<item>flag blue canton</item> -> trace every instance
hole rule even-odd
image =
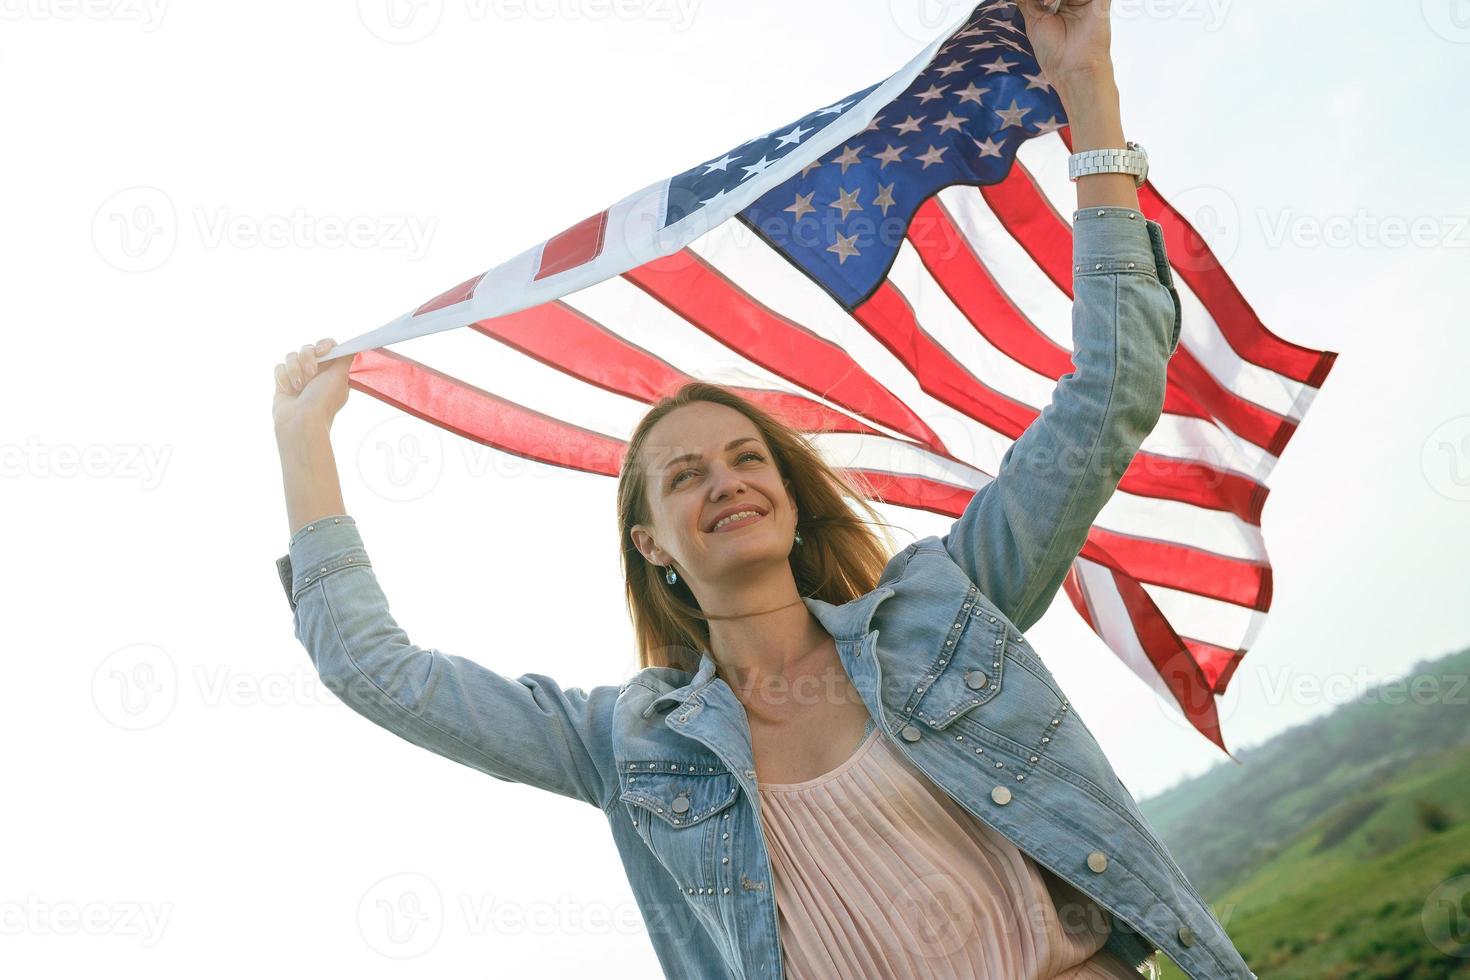
[[[791,154],[796,152],[816,134],[827,128],[882,83],[878,82],[854,93],[832,105],[808,114],[793,122],[738,146],[717,158],[674,177],[670,182],[664,225],[671,225],[734,191],[743,183],[758,176]]]
[[[1029,44],[1020,11],[1011,2],[984,4],[938,51],[933,61],[900,96],[879,110],[865,130],[762,196],[739,214],[740,218],[849,310],[866,300],[887,275],[918,206],[945,187],[955,184],[983,185],[1000,182],[1010,170],[1018,147],[1029,139],[1067,125],[1060,99],[1043,75]],[[726,154],[730,158],[752,154],[781,137],[776,133]],[[727,191],[740,183],[738,174],[724,186]],[[758,151],[747,164],[765,159]],[[872,87],[844,102],[855,102]]]

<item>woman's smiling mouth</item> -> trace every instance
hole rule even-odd
[[[729,516],[713,526],[710,533],[720,533],[746,526],[762,519],[765,515],[752,508]]]

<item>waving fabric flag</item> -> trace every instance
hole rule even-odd
[[[553,465],[616,477],[631,429],[650,404],[690,379],[729,384],[806,434],[828,461],[875,487],[874,499],[955,517],[994,474],[1007,448],[1040,413],[1071,364],[1071,216],[1077,200],[1066,167],[1070,136],[1061,104],[1031,53],[1020,12],[1009,1],[981,3],[893,76],[656,183],[338,349],[354,355],[350,386],[470,440]],[[1271,569],[1259,526],[1269,476],[1337,356],[1285,342],[1264,326],[1189,224],[1148,184],[1139,190],[1143,214],[1162,224],[1183,309],[1180,344],[1169,365],[1165,412],[1098,519],[1064,586],[1074,606],[1111,650],[1209,739],[1226,749],[1214,703],[1262,627],[1272,596]],[[414,358],[385,347],[413,339]]]

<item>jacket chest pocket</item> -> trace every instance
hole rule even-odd
[[[958,653],[937,659],[914,711],[915,718],[929,728],[954,734],[953,742],[965,744],[967,758],[997,772],[992,775],[1021,782],[1045,760],[1063,765],[1080,723],[1047,667],[1018,630],[980,595],[977,602],[962,612],[970,614],[953,647]]]
[[[942,730],[958,718],[999,696],[1005,683],[1006,647],[1009,632],[1006,621],[990,608],[987,601],[973,585],[946,624],[945,636],[939,640],[939,650],[929,669],[916,686],[914,716],[932,728]]]
[[[711,899],[729,886],[733,805],[740,791],[734,775],[724,768],[665,761],[625,762],[620,771],[622,790],[621,797],[642,839],[690,899]]]

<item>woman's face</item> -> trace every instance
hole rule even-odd
[[[745,415],[726,406],[707,402],[697,402],[678,408],[657,422],[647,434],[640,457],[646,479],[646,499],[653,522],[639,525],[630,530],[634,541],[645,558],[663,567],[671,564],[692,586],[713,586],[735,574],[748,574],[761,563],[788,562],[796,525],[795,502],[756,426]],[[741,510],[756,512],[717,525],[724,515]]]

